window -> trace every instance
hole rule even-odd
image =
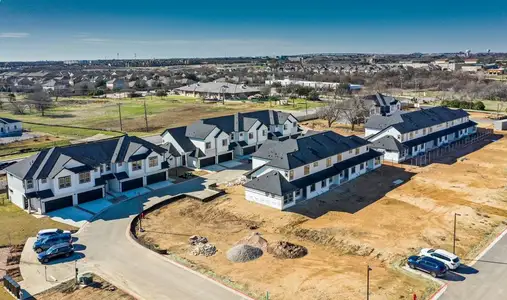
[[[132,162],[132,171],[134,171],[142,169],[142,161],[136,161]]]
[[[426,128],[424,128],[423,131],[423,135],[426,135]]]
[[[409,135],[410,139],[414,138],[413,137],[413,132],[410,132]]]
[[[356,166],[350,168],[350,173],[352,174],[356,172]]]
[[[377,165],[381,163],[381,158],[380,157],[376,157],[375,160],[375,164]]]
[[[58,178],[59,188],[59,189],[63,189],[66,188],[71,187],[71,176],[66,176]]]
[[[205,149],[211,149],[211,142],[206,142],[205,147]]]
[[[338,162],[342,161],[342,154],[338,154],[337,156],[337,160]]]
[[[111,170],[111,165],[109,164],[105,164],[105,170],[106,172]]]
[[[316,161],[313,163],[313,167],[318,167],[319,163],[320,162]]]
[[[327,158],[326,161],[326,166],[329,167],[330,167],[332,162],[331,158]]]
[[[321,183],[321,187],[323,188],[327,186],[327,181],[326,180],[322,180]]]
[[[432,127],[429,127],[429,133],[432,133],[433,129],[432,131]]]
[[[363,170],[364,168],[364,163],[361,163],[360,166],[360,170]]]
[[[83,173],[79,173],[79,183],[82,184],[87,183],[91,181],[90,173],[89,172],[85,172]]]
[[[356,148],[355,150],[355,154],[358,155],[360,152],[360,148]]]
[[[298,189],[295,193],[295,197],[300,197],[301,195],[301,189]]]
[[[241,138],[243,135],[243,133],[242,133],[239,134]]]
[[[262,136],[266,136],[266,130],[262,130]]]
[[[25,188],[28,189],[32,189],[34,187],[33,184],[33,180],[29,179],[30,180],[26,180],[26,183]]]
[[[304,175],[308,175],[310,172],[310,166],[309,165],[305,165],[304,168]]]
[[[231,133],[230,135],[230,139],[233,140],[234,140],[234,133]]]
[[[294,170],[290,170],[289,173],[289,180],[293,180],[294,178]]]
[[[158,166],[158,157],[150,157],[149,160],[149,167],[152,168]]]
[[[121,162],[119,162],[118,165],[118,167],[122,167],[123,163]]]
[[[293,194],[291,193],[284,195],[284,204],[287,204],[293,201]]]
[[[249,133],[248,137],[249,139],[253,139],[254,137],[253,133]]]
[[[284,131],[285,130],[289,129],[288,128],[286,124],[283,126]]]
[[[225,146],[223,147],[227,146],[228,142],[227,139],[223,139],[222,142],[222,146]]]
[[[351,153],[353,152],[351,148],[349,151],[349,154],[353,154]]]
[[[310,187],[310,192],[315,192],[316,188],[315,184],[312,184]]]
[[[47,179],[41,179],[41,183],[44,184],[48,183],[47,182]]]

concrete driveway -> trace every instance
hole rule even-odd
[[[55,221],[70,225],[76,227],[80,228],[88,221],[93,217],[93,214],[80,209],[77,207],[68,207],[61,209],[45,214]]]
[[[439,300],[474,300],[507,299],[507,236],[504,236],[483,256],[471,267],[458,269],[456,272],[461,280],[453,281],[449,281],[447,290]]]

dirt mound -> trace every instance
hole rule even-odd
[[[205,237],[193,235],[189,239],[189,244],[192,245],[204,244],[208,243],[208,239]]]
[[[266,252],[268,248],[268,244],[267,240],[262,237],[260,233],[256,232],[255,232],[237,242],[236,245],[248,245],[254,247],[259,248],[265,252]]]
[[[263,255],[263,251],[259,248],[248,245],[241,244],[235,246],[228,250],[227,255],[226,255],[229,260],[233,262],[246,262],[257,259]]]
[[[293,259],[303,257],[307,255],[308,251],[304,246],[298,245],[285,241],[277,241],[276,243],[268,248],[268,252],[274,256],[278,258],[285,259]]]

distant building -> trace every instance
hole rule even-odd
[[[128,82],[125,81],[127,80],[116,78],[108,81],[107,80],[106,87],[111,90],[120,89],[124,89],[129,87]]]
[[[282,85],[280,86],[298,85],[307,87],[323,89],[327,88],[330,89],[334,89],[340,85],[340,83],[334,82],[324,82],[314,81],[298,80],[284,79],[282,80],[266,80],[265,83],[267,85],[272,85],[275,83],[279,83]],[[352,90],[359,90],[363,87],[361,85],[353,84],[349,84],[349,88]]]
[[[367,106],[368,111],[369,109],[370,116],[375,115],[388,116],[400,110],[401,110],[401,104],[398,100],[391,96],[384,95],[380,93],[376,93],[376,94],[363,97],[363,100]]]
[[[461,67],[461,71],[465,72],[474,73],[481,71],[483,69],[482,65],[466,64]]]
[[[18,120],[11,119],[5,118],[0,118],[0,137],[17,136],[21,135],[22,133],[22,122]]]
[[[222,82],[213,82],[203,83],[200,82],[174,89],[178,93],[186,96],[207,98],[226,99],[236,98],[245,99],[249,96],[254,95],[260,93],[260,88],[256,87],[251,87],[246,85],[234,84]]]

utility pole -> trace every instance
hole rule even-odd
[[[122,120],[121,111],[121,107],[122,103],[118,103],[119,116],[120,126],[120,131],[123,131]]]
[[[145,119],[146,131],[147,132],[149,131],[148,126],[147,111],[146,103],[146,99],[144,97],[144,115]]]
[[[367,287],[366,300],[369,300],[369,295],[370,293],[369,294],[370,282],[370,271],[372,271],[372,270],[369,266],[368,264],[367,267]]]
[[[456,254],[455,248],[456,244],[456,226],[457,218],[455,217],[460,216],[461,216],[460,214],[456,213],[454,215],[454,225],[453,242],[453,253]]]

